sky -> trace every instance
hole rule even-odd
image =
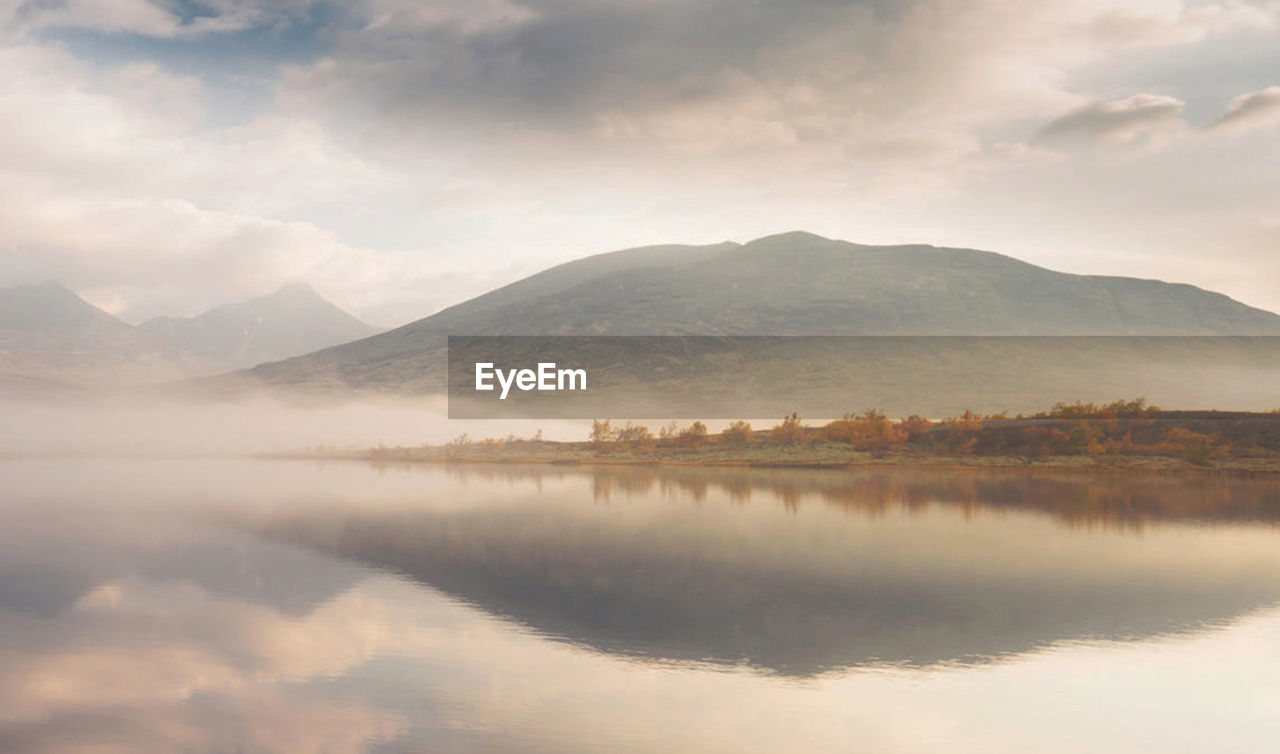
[[[0,286],[57,279],[126,321],[192,313],[301,281],[374,325],[398,325],[558,263],[604,251],[656,243],[713,243],[799,229],[864,243],[919,242],[994,250],[1062,271],[1158,278],[1215,289],[1254,306],[1280,308],[1280,2],[1151,0],[474,0],[354,0],[340,4],[307,0],[0,0]]]

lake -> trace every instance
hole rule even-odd
[[[966,473],[416,465],[230,460],[8,460],[0,469],[0,752],[946,752],[1274,752],[1280,729],[1280,480]]]

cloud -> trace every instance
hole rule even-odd
[[[1038,131],[1033,140],[1038,143],[1081,143],[1090,144],[1102,142],[1125,143],[1145,142],[1183,130],[1186,125],[1182,117],[1187,103],[1173,97],[1151,94],[1137,94],[1122,99],[1095,101],[1056,118]]]
[[[1274,31],[1280,24],[1280,8],[1273,4],[1248,2],[1243,0],[1227,0],[1223,2],[1165,2],[1156,0],[1144,2],[1097,4],[1097,13],[1077,28],[1087,36],[1121,46],[1179,45],[1197,43],[1209,38],[1244,31]]]
[[[445,280],[452,276],[471,287],[484,287],[483,270],[466,270],[450,264],[423,264],[423,254],[385,254],[343,243],[333,231],[306,222],[270,220],[248,215],[210,210],[177,199],[124,199],[113,201],[63,196],[57,193],[1,192],[0,225],[13,232],[0,265],[0,280],[59,279],[94,303],[132,322],[161,314],[199,312],[222,303],[267,293],[287,282],[304,279],[340,305],[360,313],[379,324],[398,324],[451,302]]]
[[[206,127],[203,84],[197,79],[169,73],[151,63],[132,63],[96,71],[58,49],[25,45],[0,50],[0,141],[8,155],[0,170],[0,228],[0,286],[54,277],[125,316],[136,319],[163,313],[195,313],[206,307],[266,292],[289,280],[304,279],[346,303],[368,303],[368,290],[391,282],[392,300],[408,296],[401,286],[422,280],[409,258],[384,255],[341,242],[333,230],[290,217],[316,207],[381,196],[400,187],[400,178],[390,169],[365,160],[336,145],[317,122],[266,114],[233,126]]]
[[[1031,143],[1041,145],[1093,144],[1097,143],[1144,144],[1182,134],[1190,133],[1190,127],[1183,117],[1187,103],[1175,97],[1151,94],[1136,94],[1122,99],[1094,101],[1052,120],[1034,135]],[[1203,130],[1208,131],[1219,130],[1246,131],[1280,124],[1280,85],[1234,97],[1223,115]]]
[[[402,715],[361,699],[329,700],[297,693],[297,685],[347,671],[368,658],[371,641],[368,621],[297,626],[275,611],[243,602],[227,601],[227,616],[208,612],[209,595],[192,587],[165,590],[137,584],[110,584],[97,587],[85,600],[111,598],[110,605],[77,605],[72,614],[101,631],[91,641],[64,636],[65,646],[45,646],[43,653],[28,653],[8,665],[0,695],[7,703],[0,717],[0,745],[11,751],[227,751],[243,749],[262,752],[355,753],[402,735],[408,726]],[[157,592],[171,600],[151,604],[186,624],[182,641],[136,642],[130,621],[141,601]],[[127,741],[127,746],[102,748],[110,740]],[[197,612],[206,618],[197,626],[189,620]]]
[[[7,0],[0,7],[0,17],[5,19],[4,28],[11,33],[22,33],[49,27],[86,28],[112,33],[127,31],[148,35],[164,35],[171,32],[178,24],[178,17],[150,0]]]
[[[129,64],[102,72],[91,72],[65,56],[42,48],[22,47],[0,51],[0,64],[10,68],[0,85],[0,140],[11,154],[3,169],[8,172],[42,176],[43,183],[57,183],[62,192],[99,191],[115,197],[146,195],[177,196],[218,208],[278,212],[312,202],[339,200],[392,180],[390,172],[339,148],[316,123],[266,115],[235,126],[208,129],[203,123],[202,85],[197,79],[169,74],[150,64]]]
[[[48,29],[76,29],[111,34],[130,34],[158,38],[197,38],[213,34],[230,33],[263,26],[283,26],[303,13],[313,4],[312,0],[202,0],[198,2],[168,2],[164,0],[0,0],[0,27],[12,34],[21,35]]]
[[[0,285],[55,276],[131,317],[182,312],[263,292],[282,278],[302,278],[366,316],[391,325],[577,255],[651,242],[743,240],[793,226],[864,241],[984,245],[1064,268],[1079,258],[1060,249],[1134,247],[1169,228],[1169,212],[1122,218],[1087,203],[1115,183],[1103,162],[1130,160],[1136,187],[1188,185],[1172,166],[1221,184],[1258,164],[1246,156],[1205,156],[1196,142],[1252,144],[1261,134],[1229,140],[1188,139],[1183,115],[1259,86],[1255,62],[1187,73],[1188,51],[1248,38],[1264,47],[1279,32],[1277,3],[1085,0],[1025,4],[1003,0],[646,0],[476,0],[363,0],[320,7],[309,0],[185,2],[0,0],[11,43],[0,50],[0,192],[9,202],[0,225]],[[1257,212],[1262,198],[1227,201],[1189,187],[1179,198],[1179,243],[1212,238],[1239,206]],[[267,53],[247,79],[237,57],[250,29],[284,30],[257,36],[306,49],[305,56]],[[1046,237],[1043,223],[1023,222],[1033,195],[1041,202],[1080,209],[1070,233]],[[1223,131],[1264,123],[1265,97],[1222,119]],[[1133,165],[1146,144],[1186,160]],[[1174,274],[1157,264],[1139,274]]]
[[[332,52],[319,62],[288,68],[280,93],[285,102],[318,110],[351,110],[409,131],[476,130],[504,139],[529,129],[580,139],[628,139],[631,144],[671,145],[677,152],[792,147],[824,142],[878,141],[906,122],[937,132],[977,127],[1006,118],[1048,114],[1080,99],[1064,87],[1070,72],[1124,50],[1177,47],[1236,32],[1274,30],[1279,9],[1238,2],[1208,4],[1155,0],[1122,4],[1093,0],[1045,4],[945,0],[848,2],[765,0],[747,5],[729,0],[664,0],[642,3],[587,3],[570,0],[497,0],[461,6],[432,2],[420,7],[402,0],[366,0],[351,9],[356,21],[336,35]]]
[[[1270,127],[1280,124],[1280,86],[1272,86],[1262,90],[1241,95],[1233,99],[1225,112],[1211,127],[1237,131],[1242,131]]]
[[[1121,4],[1102,0],[1071,0],[1051,5],[980,0],[837,2],[765,0],[747,5],[727,0],[669,0],[641,3],[522,0],[522,14],[495,10],[411,15],[395,0],[368,0],[352,10],[356,17],[397,20],[353,23],[335,35],[331,52],[317,62],[285,67],[277,95],[280,106],[331,125],[353,142],[407,161],[443,152],[455,156],[474,177],[507,190],[526,184],[543,203],[562,197],[565,207],[578,200],[571,185],[606,185],[624,173],[634,193],[672,192],[674,184],[700,189],[703,197],[739,192],[764,177],[775,183],[855,193],[867,201],[960,191],[967,180],[1016,166],[999,145],[1026,141],[1026,124],[1046,122],[1089,100],[1073,87],[1075,73],[1132,51],[1167,50],[1237,33],[1267,33],[1276,11],[1241,2],[1210,6],[1165,0]],[[1106,142],[1163,143],[1178,132],[1180,113],[1142,123],[1154,108],[1105,128]]]
[[[450,0],[358,0],[349,6],[353,14],[365,21],[363,32],[398,34],[420,32],[424,30],[445,28],[466,34],[510,28],[536,19],[540,13],[528,5],[508,0],[475,0],[465,3],[450,2]]]

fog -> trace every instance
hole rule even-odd
[[[473,439],[541,436],[546,440],[577,441],[589,439],[591,419],[547,418],[448,419],[448,399],[442,395],[417,397],[367,396],[308,398],[262,393],[215,400],[127,393],[70,396],[0,396],[0,455],[105,455],[168,456],[284,453],[319,449],[366,449],[380,444],[394,446],[440,445],[465,435]],[[1081,373],[1056,374],[1057,385],[1046,379],[1016,379],[1015,369],[1006,373],[1004,382],[994,378],[998,364],[964,385],[927,388],[932,375],[903,377],[889,390],[852,378],[842,390],[832,383],[817,390],[760,391],[758,400],[729,400],[755,428],[766,429],[797,408],[806,424],[818,425],[843,414],[875,408],[899,418],[915,412],[936,420],[970,409],[983,413],[1032,413],[1049,409],[1055,402],[1083,400],[1103,403],[1141,396],[1163,409],[1270,411],[1280,408],[1274,369],[1223,364],[1183,373],[1155,368],[1140,376],[1130,371],[1128,381],[1080,379]],[[654,418],[652,407],[637,413],[635,395],[614,393],[615,401],[604,395],[588,416],[646,425],[655,432],[673,417]],[[699,392],[687,386],[666,391],[671,412],[682,416],[681,426],[698,417],[697,408],[708,409],[710,391]],[[720,432],[735,416],[717,412],[721,419],[705,422],[710,432]]]
[[[60,401],[0,398],[0,455],[109,455],[170,456],[281,453],[309,450],[322,446],[333,449],[366,449],[380,444],[409,446],[447,443],[466,433],[473,441],[486,438],[531,437],[541,430],[544,440],[577,441],[588,439],[592,421],[527,419],[449,420],[446,397],[363,399],[338,402],[303,402],[261,394],[233,401],[187,401],[175,399],[105,398]],[[729,421],[705,422],[712,433],[724,428]],[[753,426],[768,427],[780,418],[753,420]],[[655,429],[667,420],[634,420]]]
[[[296,451],[323,446],[338,448],[366,448],[378,445],[413,445],[446,443],[464,433],[474,438],[534,435],[540,428],[547,439],[575,440],[586,438],[591,422],[524,421],[450,421],[444,397],[415,400],[368,400],[326,404],[303,404],[259,395],[234,402],[186,402],[174,400],[104,399],[60,402],[0,399],[0,413],[4,418],[0,433],[0,454],[200,455]]]

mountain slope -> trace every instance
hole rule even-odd
[[[194,317],[158,317],[139,324],[139,329],[166,340],[192,361],[196,371],[220,371],[283,359],[372,335],[377,329],[357,319],[320,296],[305,284],[286,285],[272,294],[240,302],[221,306]]]
[[[1280,316],[1245,306],[1227,297],[1191,286],[1128,278],[1062,274],[989,252],[918,245],[876,247],[831,240],[805,233],[788,233],[737,246],[704,247],[684,258],[652,258],[652,263],[586,277],[569,286],[547,291],[527,290],[526,280],[406,326],[419,334],[688,334],[1033,335],[1280,334]],[[593,262],[593,258],[552,270],[563,276],[576,265]]]
[[[137,329],[86,302],[70,290],[55,281],[36,285],[23,285],[0,290],[0,375],[6,392],[29,393],[65,390],[72,386],[90,383],[109,384],[170,379],[179,375],[176,351],[161,339]]]
[[[58,334],[86,333],[121,334],[133,332],[134,328],[104,311],[86,302],[71,290],[53,280],[43,283],[0,289],[0,330]]]
[[[393,392],[431,392],[442,387],[443,335],[696,334],[729,335],[1280,335],[1280,316],[1192,286],[1129,278],[1064,274],[989,252],[918,245],[867,246],[796,232],[762,238],[743,245],[649,247],[600,255],[562,265],[383,334],[278,363],[265,364],[236,377],[237,381],[286,387]]]

